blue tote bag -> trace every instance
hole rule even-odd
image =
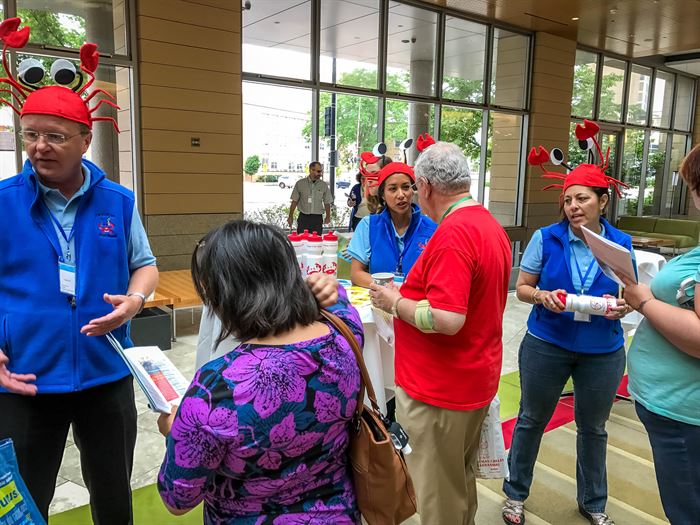
[[[11,439],[0,440],[0,525],[47,525],[40,513],[19,473],[19,469]]]

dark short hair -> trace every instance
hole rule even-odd
[[[318,161],[312,161],[309,165],[309,169],[310,169],[317,165],[323,167],[322,163]]]
[[[693,148],[683,160],[680,167],[680,174],[687,184],[690,190],[700,195],[700,143]]]
[[[242,341],[273,335],[288,331],[298,325],[308,326],[319,318],[319,307],[310,289],[303,280],[294,250],[284,233],[278,227],[242,220],[229,222],[210,231],[198,244],[192,256],[192,277],[199,295],[204,303],[221,320],[222,328],[217,344],[231,335]]]

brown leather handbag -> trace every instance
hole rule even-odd
[[[361,375],[360,389],[356,411],[351,424],[349,452],[358,507],[368,525],[397,525],[417,512],[416,498],[412,481],[401,453],[395,448],[388,431],[386,420],[380,411],[358,342],[346,324],[332,313],[322,309],[322,315],[335,326],[347,340],[355,354]],[[372,406],[364,405],[365,390]]]

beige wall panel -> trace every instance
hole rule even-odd
[[[162,215],[166,214],[207,213],[234,213],[239,212],[242,208],[242,194],[202,194],[198,195],[178,194],[145,194],[145,213]]]
[[[219,173],[224,174],[240,173],[242,169],[240,154],[229,155],[221,154],[206,154],[144,151],[143,156],[143,172],[178,173]]]
[[[207,132],[215,131],[227,134],[241,134],[242,120],[240,116],[210,113],[200,113],[193,111],[151,108],[143,108],[141,113],[142,129],[150,129]]]
[[[571,105],[570,102],[568,103],[549,100],[538,99],[533,96],[531,107],[532,112],[537,113],[543,113],[553,115],[559,115],[570,120]]]
[[[199,90],[207,92],[232,93],[240,94],[242,87],[240,74],[236,74],[185,68],[178,66],[164,65],[145,62],[140,67],[140,80],[141,86],[147,85],[169,87],[177,87],[186,89]]]
[[[148,0],[137,2],[137,14],[195,25],[202,27],[202,31],[212,28],[231,31],[240,27],[240,19],[234,11],[180,0]]]
[[[190,234],[199,234],[200,237],[215,227],[231,220],[242,218],[242,213],[228,213],[218,214],[204,213],[195,215],[190,214],[182,215],[149,215],[146,219],[145,227],[149,237],[157,235]]]
[[[240,151],[241,143],[242,138],[240,134],[235,135],[212,133],[197,133],[161,130],[153,130],[145,129],[142,134],[142,149],[145,151],[165,151],[199,153],[217,153],[232,154]],[[200,142],[200,147],[193,147],[190,140],[194,137],[199,138]]]
[[[530,119],[530,126],[531,132],[535,137],[537,134],[537,130],[543,127],[550,128],[561,129],[562,117],[558,115],[550,115],[542,113],[538,113],[536,114],[531,114]],[[568,120],[570,122],[570,117]]]
[[[188,0],[190,3],[213,7],[226,10],[230,10],[239,15],[240,15],[240,11],[237,9],[241,6],[238,6],[230,0]]]
[[[185,63],[189,68],[236,73],[240,73],[240,53],[229,53],[213,50],[205,52],[197,48],[181,45],[152,41],[153,40],[140,39],[140,59],[144,62],[181,66]]]
[[[533,79],[532,83],[533,87],[532,91],[534,96],[540,86],[541,87],[552,88],[564,91],[571,91],[573,86],[573,77],[569,78],[565,78],[552,75],[546,72],[537,72],[537,74],[533,74]]]
[[[544,72],[554,77],[573,80],[573,67],[568,68],[563,65],[549,60],[545,58],[539,58],[537,47],[535,53],[535,58],[533,66],[535,72]],[[576,56],[573,53],[572,56]]]
[[[537,99],[541,101],[546,100],[554,100],[561,101],[566,99],[571,93],[570,87],[564,88],[559,88],[551,86],[540,86],[533,88],[532,99]],[[568,112],[571,113],[571,103],[568,104],[569,109]]]
[[[167,256],[188,254],[192,254],[197,243],[201,239],[202,235],[198,234],[191,235],[181,234],[175,235],[154,236],[149,239],[152,250],[158,257],[163,256]]]
[[[140,33],[150,40],[179,44],[185,44],[194,48],[223,51],[234,53],[240,49],[240,36],[238,32],[234,33],[229,30],[220,30],[209,27],[204,30],[200,27],[186,23],[177,22],[145,16],[139,16],[137,22]]]
[[[192,111],[216,113],[235,115],[242,115],[241,94],[214,93],[171,87],[146,86],[141,85],[141,103],[143,108],[147,107],[188,110]]]
[[[165,271],[185,269],[189,269],[191,262],[191,253],[189,254],[185,254],[173,256],[159,256],[156,254],[159,271]]]
[[[144,173],[144,192],[149,194],[162,193],[180,193],[189,194],[212,193],[240,193],[242,185],[242,175],[238,174],[201,174],[179,173],[147,173]]]

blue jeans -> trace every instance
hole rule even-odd
[[[508,458],[510,473],[510,481],[504,481],[503,490],[508,498],[523,501],[528,497],[533,477],[533,472],[544,430],[551,418],[566,383],[571,376],[574,380],[577,463],[577,498],[579,505],[589,512],[604,512],[607,500],[606,450],[607,440],[606,423],[625,368],[625,356],[624,347],[607,354],[591,354],[572,352],[534,337],[528,333],[524,337],[519,350],[519,359],[521,394],[520,407]]]
[[[637,402],[635,403],[636,411],[648,434],[652,449],[657,481],[664,511],[671,524],[676,525],[690,525],[700,523],[700,426],[693,425],[681,422],[653,413]]]

